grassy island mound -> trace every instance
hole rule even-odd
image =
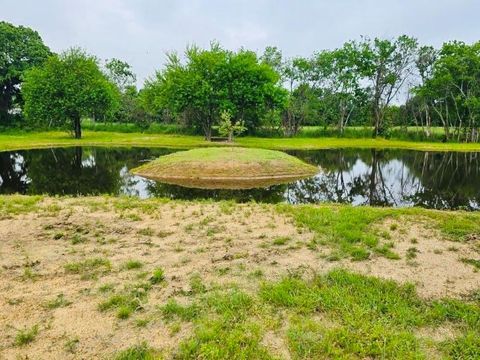
[[[318,171],[317,167],[305,163],[299,159],[279,151],[249,148],[233,147],[217,147],[215,148],[201,148],[174,153],[160,158],[132,170],[133,174],[139,175],[153,180],[190,187],[213,189],[241,189],[261,187],[287,182],[315,175]]]

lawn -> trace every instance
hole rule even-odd
[[[206,142],[201,136],[136,133],[126,133],[91,131],[84,131],[82,140],[73,139],[67,132],[52,131],[50,132],[26,133],[10,133],[0,134],[0,151],[65,146],[125,146],[187,148],[209,146],[220,146],[223,144]],[[241,146],[263,148],[277,150],[299,149],[312,150],[317,149],[340,148],[391,148],[408,149],[424,151],[480,151],[480,143],[471,143],[467,144],[457,143],[421,142],[363,138],[359,139],[343,138],[310,138],[306,137],[290,138],[239,137],[234,144]]]

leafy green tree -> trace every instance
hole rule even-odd
[[[99,68],[97,59],[77,48],[73,48],[58,56],[51,56],[42,66],[31,69],[26,74],[22,90],[25,101],[25,116],[33,123],[51,126],[64,126],[69,123],[75,138],[81,138],[81,117],[94,115],[98,116],[107,115],[118,109],[118,90],[108,80]]]
[[[9,118],[9,113],[13,108],[21,105],[21,88],[22,78],[25,71],[44,62],[51,53],[48,47],[44,45],[43,41],[37,32],[27,27],[13,25],[4,21],[0,21],[0,124],[6,122]]]
[[[430,106],[438,117],[444,128],[446,139],[452,136],[458,141],[474,142],[480,140],[480,42],[469,45],[462,42],[454,41],[443,45],[432,67],[431,74],[422,85],[414,89],[414,94],[430,100]]]
[[[359,63],[358,67],[366,79],[369,81],[372,93],[373,123],[374,129],[373,136],[375,137],[385,133],[386,128],[385,119],[385,114],[386,110],[399,93],[404,86],[407,80],[413,73],[418,44],[417,39],[403,35],[394,40],[383,39],[375,38],[374,40],[364,39],[358,43],[354,43],[357,49]]]
[[[136,76],[133,71],[131,67],[128,63],[118,59],[114,58],[105,61],[105,72],[109,80],[115,84],[122,93],[124,93],[130,88],[135,86]]]
[[[212,126],[219,122],[221,112],[225,110],[230,112],[233,123],[244,122],[249,130],[255,129],[263,115],[269,110],[281,104],[284,100],[285,92],[278,84],[278,75],[268,64],[260,62],[255,53],[243,50],[236,52],[227,51],[214,42],[209,50],[204,50],[197,47],[188,47],[185,55],[186,61],[182,62],[177,54],[169,54],[165,70],[157,73],[156,78],[147,82],[145,91],[143,96],[147,104],[154,112],[167,111],[177,119],[202,130],[206,139],[210,139],[212,134]]]

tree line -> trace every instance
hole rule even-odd
[[[77,47],[56,55],[45,45],[37,31],[0,21],[0,124],[4,126],[20,122],[34,128],[68,126],[76,138],[81,136],[81,119],[87,117],[103,122],[133,123],[145,129],[154,122],[173,124],[193,129],[209,140],[216,131],[231,138],[235,133],[247,132],[251,134],[266,132],[295,137],[304,125],[332,128],[341,136],[348,127],[371,127],[372,136],[388,136],[393,126],[405,129],[414,125],[426,139],[434,137],[434,128],[441,127],[444,141],[478,142],[480,138],[480,43],[468,44],[458,41],[447,42],[439,49],[429,46],[421,46],[415,38],[403,35],[393,39],[366,38],[348,42],[336,49],[319,51],[308,57],[285,58],[279,48],[267,47],[261,54],[245,49],[231,51],[214,42],[206,49],[189,45],[183,54],[168,53],[165,65],[146,81],[141,89],[136,89],[136,77],[129,64],[118,59],[102,61]]]

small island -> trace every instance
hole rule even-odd
[[[263,187],[292,181],[313,176],[318,172],[318,167],[310,165],[293,156],[278,151],[259,149],[235,147],[214,147],[210,148],[200,148],[179,152],[164,156],[132,170],[133,174],[161,182],[195,188],[214,189],[242,189]]]

